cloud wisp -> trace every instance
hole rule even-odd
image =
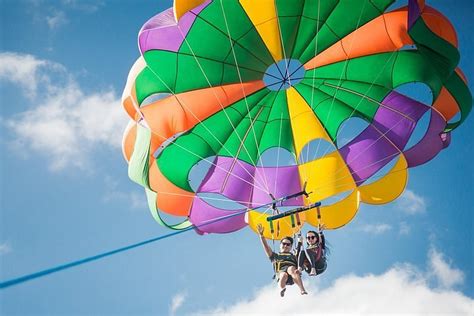
[[[451,267],[452,264],[448,261],[444,259],[444,255],[436,250],[435,248],[431,248],[429,252],[429,260],[428,264],[430,268],[429,271],[428,276],[435,280],[438,286],[439,287],[445,289],[451,289],[455,287],[464,283],[464,274],[461,270]]]
[[[366,233],[377,235],[390,231],[392,228],[392,226],[388,224],[382,223],[378,223],[380,224],[366,224],[360,227],[359,230]]]
[[[51,30],[55,30],[68,23],[69,22],[64,12],[62,11],[53,11],[51,14],[45,17],[47,25]]]
[[[401,222],[399,226],[399,235],[409,235],[411,231],[411,226],[409,224],[405,222]]]
[[[0,256],[3,255],[10,253],[12,250],[12,249],[9,243],[7,242],[2,242],[4,243],[0,243]]]
[[[463,277],[457,277],[457,282],[445,284],[447,275],[463,275],[461,271],[451,268],[438,251],[432,249],[428,255],[429,259],[427,271],[422,271],[411,264],[397,264],[381,275],[370,274],[362,276],[348,275],[340,277],[327,288],[319,288],[317,279],[307,283],[310,294],[306,296],[301,296],[295,287],[290,287],[284,299],[280,299],[277,293],[276,285],[272,284],[258,290],[252,298],[240,301],[230,306],[219,306],[211,310],[199,312],[194,315],[340,315],[382,315],[386,314],[407,315],[472,315],[472,308],[474,300],[457,291],[453,287],[462,283]],[[435,266],[434,272],[427,272]]]
[[[55,171],[62,170],[69,166],[85,170],[89,166],[92,150],[99,148],[119,148],[121,143],[121,135],[127,119],[120,105],[120,99],[112,89],[90,93],[86,93],[74,78],[67,74],[67,70],[61,65],[48,61],[38,59],[31,55],[27,55],[11,53],[1,53],[0,58],[0,80],[5,80],[17,85],[30,101],[29,110],[16,114],[9,118],[2,120],[15,137],[12,143],[21,153],[26,147],[30,151],[50,158],[50,168]]]
[[[119,182],[111,177],[106,175],[105,180],[105,185],[106,191],[103,197],[103,202],[108,203],[127,203],[132,209],[141,210],[147,210],[148,206],[146,201],[146,197],[144,192],[136,192],[138,191],[126,192],[119,190]]]
[[[426,212],[427,203],[424,197],[418,195],[412,191],[407,189],[398,199],[396,203],[398,209],[409,215],[420,214]]]
[[[170,306],[170,311],[169,309],[170,315],[175,315],[175,314],[177,311],[183,304],[187,296],[187,293],[185,292],[180,292],[182,293],[177,293],[172,299]]]

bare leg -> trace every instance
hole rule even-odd
[[[279,273],[279,277],[280,295],[283,297],[285,293],[286,289],[286,283],[288,278],[288,274],[285,272],[281,272]]]
[[[294,281],[298,286],[300,290],[302,295],[307,294],[306,290],[305,289],[301,278],[301,274],[299,270],[297,270],[297,268],[293,266],[292,266],[288,268],[288,272],[292,277]]]

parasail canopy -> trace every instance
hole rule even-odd
[[[267,238],[278,239],[298,232],[305,223],[316,226],[322,222],[329,229],[341,228],[354,217],[361,203],[380,204],[391,202],[404,191],[407,181],[407,169],[426,163],[450,144],[452,130],[464,121],[471,109],[472,98],[461,70],[457,66],[460,58],[455,30],[445,16],[422,1],[409,0],[407,6],[391,9],[394,1],[276,0],[175,0],[174,7],[151,18],[140,30],[138,42],[141,55],[132,68],[123,95],[123,105],[131,120],[124,134],[123,151],[129,166],[129,177],[144,187],[153,216],[160,223],[173,229],[185,229],[193,225],[199,233],[229,233],[248,226],[254,230],[258,224],[264,225]],[[275,211],[271,206],[273,201],[301,191],[306,182],[309,196],[301,195],[279,202],[280,209],[302,207],[323,201],[323,206],[299,213],[297,220],[289,216],[276,219],[274,224],[265,219]],[[400,88],[408,85],[422,85],[432,93],[432,102],[422,102]],[[412,146],[408,144],[422,118],[429,115],[429,124],[420,140]],[[350,120],[363,120],[365,127],[344,141],[339,137],[344,129],[351,131]],[[166,223],[161,213],[183,218],[176,224]]]

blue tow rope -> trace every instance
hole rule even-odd
[[[182,230],[174,232],[144,241],[103,253],[78,260],[40,271],[15,278],[6,281],[0,282],[0,289],[4,289],[16,285],[51,274],[100,259],[106,257],[151,243],[177,235],[199,227],[205,226],[226,219],[243,214],[249,210],[244,210],[239,212],[215,219],[197,226],[193,225]]]

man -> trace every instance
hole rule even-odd
[[[291,252],[293,243],[293,239],[290,237],[283,238],[280,243],[280,251],[278,254],[272,251],[263,235],[264,231],[264,227],[260,224],[256,226],[265,252],[274,265],[280,288],[280,296],[283,297],[285,293],[287,284],[291,285],[296,282],[301,292],[301,296],[307,294],[301,278],[301,272],[297,268],[297,257]]]

